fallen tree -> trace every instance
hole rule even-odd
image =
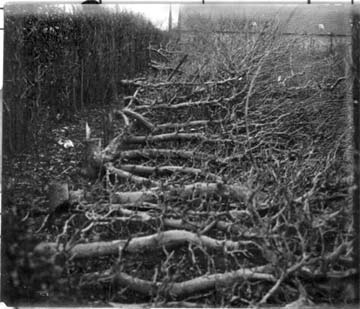
[[[133,238],[129,240],[118,240],[107,242],[95,242],[84,244],[80,244],[76,245],[71,248],[63,248],[56,243],[40,243],[35,249],[35,253],[43,255],[52,255],[59,251],[65,250],[73,258],[77,258],[94,257],[106,255],[114,255],[118,254],[122,251],[133,253],[159,249],[163,247],[170,248],[189,243],[211,249],[224,249],[229,251],[233,250],[237,250],[247,245],[254,244],[250,241],[217,240],[206,236],[200,236],[185,230],[171,230],[148,236]]]
[[[112,279],[121,286],[128,286],[133,290],[143,294],[152,295],[164,294],[173,298],[183,297],[189,295],[213,288],[217,286],[230,286],[235,282],[242,280],[256,280],[275,281],[274,276],[265,272],[267,266],[259,267],[246,269],[246,268],[227,273],[207,275],[183,282],[177,282],[166,286],[161,282],[153,282],[135,278],[123,272],[119,272],[107,279]],[[101,278],[97,279],[101,281]]]
[[[218,183],[196,183],[179,187],[171,186],[163,188],[154,189],[146,191],[116,192],[112,195],[112,201],[115,203],[135,203],[140,201],[143,202],[150,202],[159,197],[160,193],[164,199],[168,199],[172,197],[187,198],[196,196],[213,195],[228,196],[232,199],[238,202],[248,201],[253,194],[251,190],[245,186],[240,184],[226,185],[220,182]]]

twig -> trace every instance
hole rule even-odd
[[[186,60],[188,56],[187,54],[185,55],[184,55],[182,59],[181,59],[179,63],[171,74],[168,78],[167,81],[169,82],[181,66]]]
[[[131,108],[131,107],[137,96],[141,88],[139,88],[141,87],[137,88],[133,95],[133,97],[132,95],[130,101],[126,107],[127,108]]]
[[[308,257],[305,255],[304,256],[300,262],[290,267],[284,272],[283,271],[279,278],[276,282],[274,286],[266,293],[258,303],[258,305],[260,305],[266,303],[269,297],[271,297],[274,293],[279,287],[283,281],[287,276],[300,268],[304,265],[307,260]]]

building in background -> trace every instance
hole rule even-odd
[[[347,4],[314,4],[310,5],[300,4],[270,4],[266,5],[262,4],[208,4],[204,5],[190,4],[182,4],[179,9],[178,26],[179,31],[184,33],[194,31],[201,31],[201,29],[211,29],[216,32],[221,33],[239,32],[254,33],[261,31],[267,22],[278,24],[281,33],[285,35],[304,37],[304,46],[316,47],[320,49],[332,48],[339,44],[350,42],[350,35],[351,31],[350,18],[351,5]]]

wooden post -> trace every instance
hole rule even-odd
[[[354,255],[354,266],[357,271],[357,275],[355,279],[355,301],[359,302],[359,269],[360,271],[359,262],[359,249],[360,215],[359,207],[360,202],[359,195],[360,173],[360,156],[359,158],[360,145],[359,141],[360,137],[359,107],[360,93],[360,26],[360,13],[357,11],[352,13],[352,22],[353,26],[352,31],[352,55],[353,75],[354,73],[352,93],[353,99],[353,124],[354,128],[353,135],[353,143],[354,149],[353,153],[354,165],[354,179],[353,202],[353,227],[354,239],[353,243]]]

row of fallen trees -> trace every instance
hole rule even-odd
[[[156,62],[156,71],[147,78],[121,81],[133,94],[124,98],[110,113],[116,129],[108,145],[102,148],[100,139],[90,137],[89,127],[87,133],[85,161],[88,174],[103,178],[106,184],[105,194],[90,200],[83,191],[70,192],[73,213],[63,224],[62,231],[54,241],[41,243],[34,249],[38,255],[52,257],[61,255],[74,263],[108,256],[109,260],[99,268],[81,273],[79,287],[103,285],[118,287],[111,299],[117,302],[129,302],[129,295],[137,293],[152,303],[173,300],[194,300],[199,305],[221,305],[234,306],[289,303],[295,301],[334,301],[334,295],[341,295],[345,302],[353,299],[352,242],[349,189],[352,183],[348,153],[350,129],[346,125],[347,109],[344,103],[345,83],[344,72],[333,69],[341,57],[296,51],[296,42],[284,41],[276,32],[268,30],[245,42],[240,38],[205,35],[199,38],[213,48],[205,54],[190,42],[186,47],[186,56],[169,48],[159,50],[166,65]],[[335,87],[319,87],[326,81]]]

